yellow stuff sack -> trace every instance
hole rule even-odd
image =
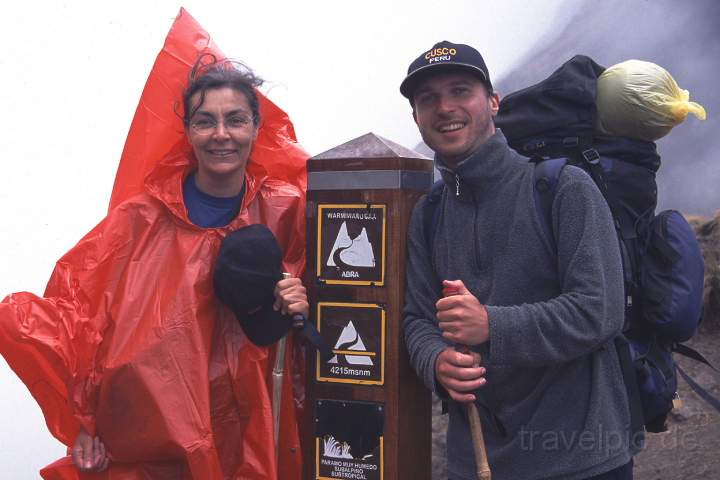
[[[689,112],[702,120],[706,119],[706,112],[702,106],[689,100],[689,92],[680,88],[672,76],[665,69],[654,63],[637,60],[629,60],[607,68],[597,80],[597,103],[598,114],[596,122],[596,131],[601,134],[627,137],[649,141],[654,141],[664,136],[675,126],[684,121]]]

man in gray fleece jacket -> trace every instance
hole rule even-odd
[[[426,233],[422,199],[412,214],[408,240],[409,251],[404,328],[406,343],[414,369],[430,389],[449,400],[448,475],[453,480],[476,479],[472,441],[463,403],[474,402],[479,406],[493,479],[632,479],[632,454],[628,400],[613,340],[622,329],[624,314],[621,260],[610,212],[594,182],[582,170],[569,166],[562,169],[552,207],[552,239],[548,239],[534,203],[533,165],[510,149],[503,134],[493,126],[499,103],[481,55],[470,46],[441,41],[411,64],[400,90],[412,103],[413,115],[425,142],[436,152],[435,161],[446,184],[438,204],[439,213],[433,232]],[[468,354],[454,347],[458,344],[470,346]]]

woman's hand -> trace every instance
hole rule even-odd
[[[275,311],[281,311],[283,314],[290,315],[300,314],[307,318],[309,313],[309,304],[307,298],[306,290],[299,278],[286,278],[281,280],[276,284],[274,292],[275,296],[275,302],[273,306]]]
[[[72,458],[78,470],[90,472],[101,472],[107,468],[109,461],[103,442],[97,437],[91,437],[85,429],[81,427],[81,429],[76,438],[72,450]]]

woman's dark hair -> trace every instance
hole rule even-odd
[[[183,105],[184,109],[183,122],[187,128],[191,118],[204,101],[206,91],[228,87],[245,95],[251,109],[254,125],[258,126],[260,121],[259,102],[255,88],[263,84],[263,80],[254,74],[250,68],[238,61],[226,60],[218,60],[213,54],[202,54],[196,61],[189,75],[188,85],[183,94]],[[191,107],[191,99],[198,91],[200,95],[197,104]]]

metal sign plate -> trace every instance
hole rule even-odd
[[[383,480],[384,460],[383,431],[384,427],[384,407],[381,403],[328,400],[318,400],[315,405],[315,480]]]
[[[365,385],[384,385],[385,345],[385,324],[386,312],[381,306],[374,304],[319,302],[317,306],[317,328],[326,343],[332,347],[334,355],[327,361],[322,360],[319,353],[316,354],[316,380],[324,382],[350,383]]]
[[[331,284],[368,285],[383,286],[385,279],[386,221],[386,205],[380,204],[318,204],[316,275],[319,280]]]

